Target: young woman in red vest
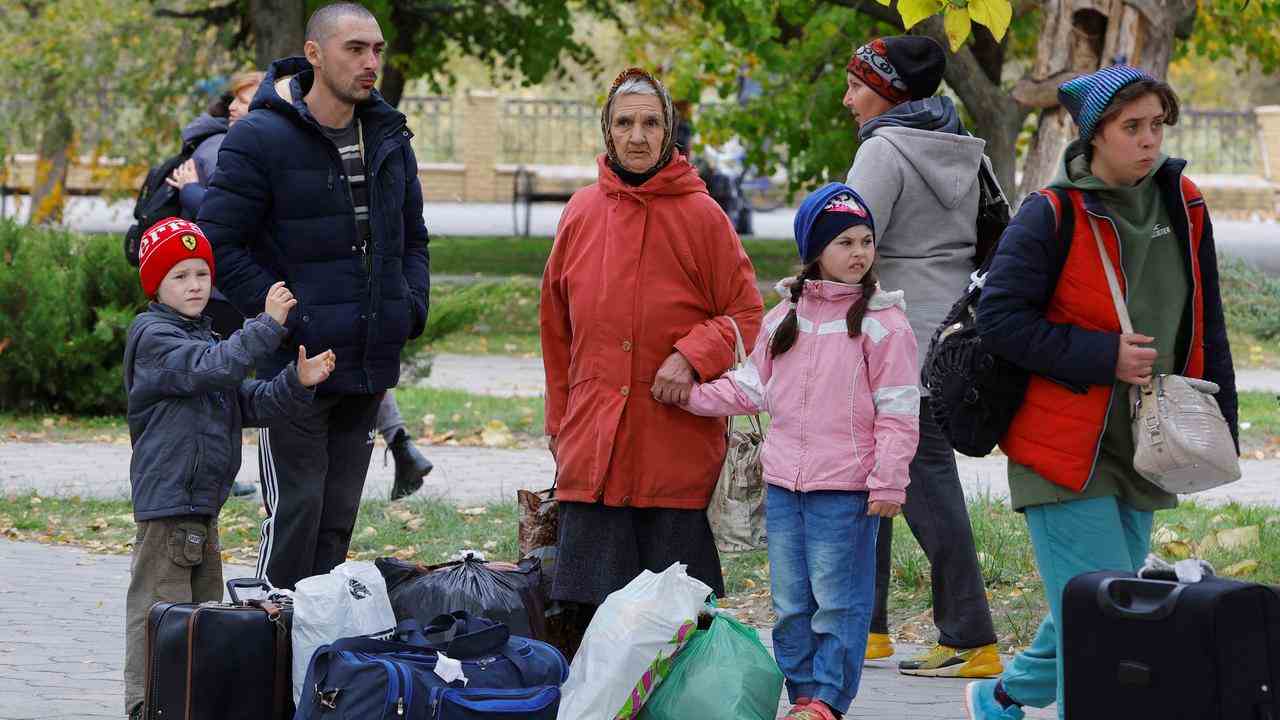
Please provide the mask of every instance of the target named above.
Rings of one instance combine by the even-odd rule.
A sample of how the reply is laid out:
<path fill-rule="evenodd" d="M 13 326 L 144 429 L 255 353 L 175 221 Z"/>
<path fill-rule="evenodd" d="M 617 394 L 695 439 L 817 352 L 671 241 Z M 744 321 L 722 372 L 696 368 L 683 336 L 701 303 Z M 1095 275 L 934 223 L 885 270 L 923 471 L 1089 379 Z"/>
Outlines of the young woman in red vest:
<path fill-rule="evenodd" d="M 1178 499 L 1142 478 L 1135 470 L 1128 386 L 1146 384 L 1155 374 L 1174 373 L 1211 380 L 1221 387 L 1216 399 L 1236 436 L 1237 398 L 1221 298 L 1212 229 L 1202 194 L 1183 173 L 1186 162 L 1161 153 L 1164 126 L 1177 122 L 1179 102 L 1171 87 L 1134 68 L 1119 64 L 1062 84 L 1058 98 L 1079 126 L 1080 138 L 1067 147 L 1059 173 L 1048 189 L 1026 199 L 1001 240 L 979 307 L 979 328 L 999 353 L 1033 373 L 1025 401 L 1000 445 L 1008 457 L 1011 504 L 1025 515 L 1050 609 L 1031 647 L 1010 661 L 1000 679 L 972 682 L 965 691 L 970 719 L 1023 718 L 1022 706 L 1046 707 L 1057 700 L 1060 718 L 1064 713 L 1058 639 L 1063 587 L 1076 574 L 1101 570 L 1136 571 L 1148 552 L 1154 511 L 1174 507 Z M 1123 335 L 1089 218 L 1095 219 L 1112 264 L 1116 266 L 1135 332 Z"/>

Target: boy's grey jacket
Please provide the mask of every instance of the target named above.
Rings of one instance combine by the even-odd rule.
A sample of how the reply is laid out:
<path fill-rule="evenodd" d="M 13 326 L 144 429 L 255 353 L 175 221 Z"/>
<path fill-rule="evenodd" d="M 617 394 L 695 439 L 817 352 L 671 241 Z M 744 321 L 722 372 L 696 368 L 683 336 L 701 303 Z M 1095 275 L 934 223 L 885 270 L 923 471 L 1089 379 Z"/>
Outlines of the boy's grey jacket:
<path fill-rule="evenodd" d="M 137 522 L 179 515 L 217 515 L 241 466 L 242 427 L 259 427 L 307 409 L 315 393 L 301 384 L 294 363 L 270 380 L 245 380 L 256 362 L 276 351 L 286 331 L 265 313 L 245 322 L 244 328 L 218 343 L 207 319 L 192 320 L 159 303 L 152 303 L 148 310 L 138 315 L 129 329 L 124 360 L 125 387 L 128 397 L 128 421 L 133 449 L 130 470 L 134 515 Z"/>
<path fill-rule="evenodd" d="M 884 290 L 905 290 L 908 319 L 918 341 L 919 361 L 923 365 L 933 333 L 968 284 L 976 245 L 976 221 L 979 193 L 977 177 L 986 141 L 951 131 L 938 131 L 895 125 L 886 117 L 862 140 L 846 182 L 860 194 L 869 205 L 876 225 L 879 280 Z M 953 110 L 944 106 L 939 97 L 895 107 L 901 113 L 919 106 L 934 111 L 935 120 L 948 120 Z M 928 126 L 960 129 L 958 121 L 931 122 Z M 909 116 L 903 120 L 909 124 L 916 118 Z"/>

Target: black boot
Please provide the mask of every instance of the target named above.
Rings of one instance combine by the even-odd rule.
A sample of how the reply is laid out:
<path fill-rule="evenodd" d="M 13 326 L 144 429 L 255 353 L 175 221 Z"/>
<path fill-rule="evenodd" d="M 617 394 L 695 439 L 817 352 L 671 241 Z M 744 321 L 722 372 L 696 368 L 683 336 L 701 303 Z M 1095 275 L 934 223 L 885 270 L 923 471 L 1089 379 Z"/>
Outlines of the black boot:
<path fill-rule="evenodd" d="M 395 459 L 395 479 L 390 499 L 394 501 L 410 495 L 422 487 L 424 477 L 432 471 L 433 465 L 412 443 L 406 431 L 401 427 L 386 448 Z"/>

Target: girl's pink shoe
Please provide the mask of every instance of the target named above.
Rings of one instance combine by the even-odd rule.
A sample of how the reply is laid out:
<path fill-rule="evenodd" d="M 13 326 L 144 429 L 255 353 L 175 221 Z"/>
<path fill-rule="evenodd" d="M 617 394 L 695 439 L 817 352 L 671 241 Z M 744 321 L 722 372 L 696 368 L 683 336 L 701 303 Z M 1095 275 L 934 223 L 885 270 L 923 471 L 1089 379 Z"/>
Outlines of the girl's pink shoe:
<path fill-rule="evenodd" d="M 806 698 L 800 698 L 783 720 L 836 720 L 836 716 L 828 706 L 821 701 L 811 701 Z M 802 700 L 807 702 L 801 704 Z"/>

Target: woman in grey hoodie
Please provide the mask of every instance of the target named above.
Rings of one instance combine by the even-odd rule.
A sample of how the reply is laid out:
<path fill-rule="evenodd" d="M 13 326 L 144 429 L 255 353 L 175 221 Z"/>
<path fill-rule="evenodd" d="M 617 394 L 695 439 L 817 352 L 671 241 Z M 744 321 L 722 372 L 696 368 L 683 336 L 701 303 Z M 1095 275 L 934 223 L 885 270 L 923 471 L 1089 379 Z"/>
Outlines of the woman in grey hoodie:
<path fill-rule="evenodd" d="M 846 68 L 847 90 L 843 102 L 858 124 L 861 143 L 846 181 L 866 200 L 881 229 L 877 261 L 883 285 L 905 290 L 908 318 L 918 341 L 921 365 L 936 327 L 967 286 L 974 261 L 979 190 L 977 179 L 985 142 L 965 132 L 954 104 L 947 97 L 934 97 L 946 65 L 945 51 L 934 40 L 916 35 L 876 39 L 857 49 Z M 911 481 L 902 513 L 930 562 L 935 626 L 939 633 L 938 644 L 923 656 L 899 663 L 904 674 L 949 677 L 994 677 L 1002 668 L 953 450 L 929 413 L 927 391 L 922 388 L 919 447 L 910 469 Z M 891 554 L 892 520 L 883 519 L 877 543 L 877 585 L 867 658 L 876 659 L 893 655 L 887 627 L 887 597 Z"/>

